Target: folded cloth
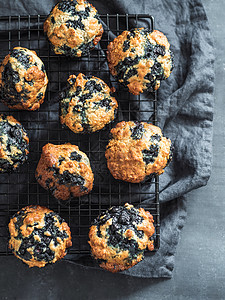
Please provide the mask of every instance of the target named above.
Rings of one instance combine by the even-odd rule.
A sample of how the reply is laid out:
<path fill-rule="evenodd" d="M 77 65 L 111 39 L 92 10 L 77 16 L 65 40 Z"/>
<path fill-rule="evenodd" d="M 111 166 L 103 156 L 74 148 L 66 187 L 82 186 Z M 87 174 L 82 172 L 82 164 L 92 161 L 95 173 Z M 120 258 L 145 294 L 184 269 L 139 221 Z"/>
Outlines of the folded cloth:
<path fill-rule="evenodd" d="M 167 36 L 174 54 L 175 67 L 169 79 L 161 83 L 158 93 L 158 125 L 162 128 L 164 135 L 169 137 L 173 142 L 175 150 L 172 163 L 166 169 L 164 174 L 160 176 L 160 181 L 161 231 L 161 245 L 158 251 L 146 256 L 144 260 L 134 267 L 122 273 L 140 277 L 171 277 L 174 266 L 174 256 L 179 237 L 179 233 L 184 224 L 186 214 L 184 194 L 206 184 L 210 175 L 212 152 L 213 97 L 214 87 L 214 61 L 213 44 L 206 15 L 201 0 L 155 0 L 92 0 L 91 3 L 96 7 L 100 14 L 108 13 L 113 14 L 137 13 L 154 15 L 155 21 L 155 28 L 161 31 Z M 6 1 L 0 0 L 2 9 L 0 14 L 8 15 L 47 14 L 57 1 L 29 1 L 29 7 L 26 0 L 13 0 Z M 88 259 L 73 260 L 78 257 L 69 255 L 68 259 L 87 266 L 93 266 L 94 262 Z"/>

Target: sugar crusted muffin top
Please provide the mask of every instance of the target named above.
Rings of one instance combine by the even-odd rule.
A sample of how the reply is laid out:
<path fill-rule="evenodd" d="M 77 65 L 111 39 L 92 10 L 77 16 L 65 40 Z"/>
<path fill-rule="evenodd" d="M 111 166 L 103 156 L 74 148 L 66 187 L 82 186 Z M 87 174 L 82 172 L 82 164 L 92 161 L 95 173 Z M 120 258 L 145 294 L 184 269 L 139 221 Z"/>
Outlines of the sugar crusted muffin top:
<path fill-rule="evenodd" d="M 170 49 L 170 45 L 165 35 L 161 32 L 157 30 L 152 31 L 142 28 L 136 28 L 130 31 L 125 31 L 113 40 L 108 46 L 107 57 L 110 70 L 113 76 L 116 76 L 120 83 L 128 87 L 130 92 L 137 95 L 146 90 L 152 92 L 160 87 L 160 81 L 169 77 L 174 66 L 173 61 L 173 55 Z"/>
<path fill-rule="evenodd" d="M 151 124 L 144 122 L 135 122 L 131 121 L 127 122 L 123 121 L 116 125 L 116 127 L 111 130 L 112 138 L 109 142 L 106 149 L 105 156 L 107 160 L 107 164 L 110 171 L 114 178 L 134 183 L 142 182 L 144 180 L 150 175 L 155 174 L 159 175 L 163 173 L 164 169 L 172 158 L 172 152 L 171 141 L 163 136 L 160 128 Z"/>
<path fill-rule="evenodd" d="M 87 156 L 84 152 L 80 151 L 76 145 L 72 145 L 68 143 L 60 145 L 56 145 L 49 143 L 42 148 L 42 154 L 37 167 L 35 176 L 39 184 L 44 188 L 52 193 L 54 197 L 60 200 L 67 200 L 73 197 L 78 197 L 87 194 L 92 190 L 94 177 L 91 169 L 89 160 Z"/>
<path fill-rule="evenodd" d="M 36 52 L 22 47 L 16 47 L 5 57 L 0 66 L 0 98 L 2 102 L 10 108 L 24 110 L 34 110 L 38 109 L 44 100 L 46 88 L 47 88 L 48 80 L 44 65 L 40 58 L 36 54 Z"/>
<path fill-rule="evenodd" d="M 111 96 L 110 89 L 106 83 L 102 80 L 96 77 L 92 76 L 86 76 L 81 73 L 77 75 L 79 76 L 71 75 L 68 80 L 68 87 L 62 95 L 60 102 L 60 117 L 61 123 L 65 125 L 70 128 L 73 132 L 78 133 L 89 133 L 101 130 L 103 128 L 112 121 L 114 120 L 117 110 L 118 104 L 115 98 Z"/>
<path fill-rule="evenodd" d="M 3 114 L 0 114 L 0 172 L 10 172 L 15 170 L 22 164 L 26 161 L 28 156 L 29 150 L 29 139 L 25 129 L 15 118 L 11 116 L 7 116 Z"/>
<path fill-rule="evenodd" d="M 56 54 L 61 54 L 78 57 L 85 55 L 99 42 L 103 33 L 103 28 L 98 15 L 97 11 L 88 1 L 82 0 L 68 0 L 66 1 L 62 1 L 57 4 L 53 8 L 49 15 L 44 24 L 44 30 L 47 34 L 48 38 L 51 43 Z"/>
<path fill-rule="evenodd" d="M 49 263 L 54 263 L 62 258 L 66 255 L 66 249 L 72 245 L 70 229 L 66 222 L 58 215 L 51 210 L 47 208 L 39 206 L 26 206 L 19 211 L 10 219 L 9 228 L 10 236 L 9 247 L 13 252 L 15 256 L 31 267 L 37 266 L 38 267 L 43 267 Z"/>
<path fill-rule="evenodd" d="M 155 230 L 153 224 L 153 216 L 142 208 L 137 209 L 133 207 L 133 205 L 126 203 L 124 206 L 112 207 L 104 213 L 101 214 L 93 223 L 89 231 L 89 235 L 91 250 L 93 257 L 98 260 L 100 267 L 112 272 L 122 271 L 130 268 L 135 265 L 143 259 L 145 250 L 147 249 L 151 251 L 154 249 L 153 242 L 151 238 Z"/>

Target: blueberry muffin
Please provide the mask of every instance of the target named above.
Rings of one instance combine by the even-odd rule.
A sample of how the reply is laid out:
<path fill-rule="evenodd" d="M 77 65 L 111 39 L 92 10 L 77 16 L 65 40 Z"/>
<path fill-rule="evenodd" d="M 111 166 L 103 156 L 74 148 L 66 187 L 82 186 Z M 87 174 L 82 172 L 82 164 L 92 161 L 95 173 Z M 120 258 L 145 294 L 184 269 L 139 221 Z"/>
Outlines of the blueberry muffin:
<path fill-rule="evenodd" d="M 29 150 L 29 139 L 26 132 L 24 128 L 14 117 L 1 114 L 0 117 L 0 173 L 6 172 L 10 172 L 15 170 L 22 164 L 26 161 L 28 156 Z"/>
<path fill-rule="evenodd" d="M 111 42 L 108 46 L 107 57 L 110 70 L 113 76 L 116 76 L 120 83 L 128 87 L 130 92 L 137 96 L 145 90 L 152 92 L 158 89 L 161 81 L 169 77 L 173 68 L 173 55 L 170 49 L 170 45 L 165 35 L 159 31 L 155 30 L 151 32 L 147 29 L 141 28 L 137 28 L 130 31 L 125 31 Z"/>
<path fill-rule="evenodd" d="M 145 250 L 147 249 L 151 251 L 154 249 L 153 242 L 151 238 L 155 230 L 153 223 L 153 216 L 142 208 L 137 209 L 133 207 L 134 206 L 127 203 L 124 206 L 112 207 L 104 213 L 101 214 L 94 222 L 89 231 L 89 235 L 91 250 L 93 257 L 98 260 L 100 267 L 105 269 L 114 273 L 128 269 L 135 265 L 143 259 Z"/>
<path fill-rule="evenodd" d="M 67 200 L 73 197 L 78 197 L 87 194 L 92 190 L 94 177 L 91 169 L 89 160 L 85 153 L 81 152 L 77 146 L 69 144 L 55 145 L 48 143 L 42 149 L 42 154 L 37 167 L 36 172 L 36 178 L 39 184 L 45 189 L 50 191 L 53 195 L 53 196 L 59 200 Z"/>
<path fill-rule="evenodd" d="M 81 73 L 77 76 L 71 75 L 68 80 L 68 87 L 66 91 L 62 94 L 62 98 L 60 102 L 60 117 L 61 123 L 65 125 L 70 128 L 73 132 L 78 133 L 89 133 L 94 132 L 100 130 L 112 121 L 114 120 L 117 110 L 118 104 L 115 98 L 111 96 L 110 89 L 104 81 L 94 76 L 88 77 Z"/>
<path fill-rule="evenodd" d="M 57 54 L 62 54 L 73 57 L 79 57 L 88 54 L 90 49 L 91 50 L 97 45 L 101 38 L 103 33 L 103 28 L 98 15 L 97 11 L 91 4 L 84 0 L 70 0 L 59 2 L 51 11 L 49 15 L 44 24 L 44 32 L 46 32 L 48 38 L 53 47 L 54 52 Z"/>
<path fill-rule="evenodd" d="M 163 136 L 160 128 L 151 124 L 143 122 L 135 122 L 131 121 L 127 122 L 123 121 L 116 125 L 116 127 L 111 130 L 112 138 L 109 142 L 106 149 L 105 156 L 107 160 L 107 164 L 110 171 L 114 178 L 129 182 L 136 183 L 142 182 L 149 176 L 153 174 L 157 174 L 159 175 L 164 172 L 164 169 L 172 158 L 171 145 L 171 141 Z"/>
<path fill-rule="evenodd" d="M 43 267 L 49 263 L 54 263 L 62 258 L 66 255 L 66 249 L 72 246 L 70 229 L 66 222 L 58 215 L 51 210 L 47 208 L 39 206 L 26 206 L 19 211 L 10 219 L 9 228 L 10 236 L 9 247 L 13 252 L 15 256 L 31 267 Z"/>
<path fill-rule="evenodd" d="M 19 47 L 15 47 L 10 54 L 6 56 L 0 66 L 0 98 L 2 102 L 10 108 L 14 109 L 25 110 L 34 110 L 38 109 L 44 100 L 46 88 L 48 83 L 48 80 L 43 62 L 41 60 L 36 54 L 36 52 L 25 48 Z"/>

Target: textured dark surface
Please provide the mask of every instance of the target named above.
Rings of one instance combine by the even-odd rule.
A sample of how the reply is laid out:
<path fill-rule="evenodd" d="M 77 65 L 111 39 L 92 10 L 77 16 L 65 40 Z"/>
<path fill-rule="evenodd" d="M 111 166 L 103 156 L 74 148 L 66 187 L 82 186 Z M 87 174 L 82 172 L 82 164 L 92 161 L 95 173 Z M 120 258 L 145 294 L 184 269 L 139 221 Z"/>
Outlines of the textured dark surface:
<path fill-rule="evenodd" d="M 224 35 L 224 8 L 225 4 L 220 1 L 203 0 L 216 46 L 216 82 L 214 126 L 214 158 L 211 179 L 206 187 L 189 193 L 187 197 L 187 210 L 188 216 L 186 224 L 182 232 L 180 241 L 177 248 L 176 261 L 172 280 L 134 278 L 118 274 L 110 274 L 103 271 L 88 269 L 62 262 L 41 270 L 24 268 L 14 257 L 1 258 L 1 272 L 0 277 L 2 299 L 47 299 L 147 299 L 151 298 L 158 299 L 224 299 L 225 290 L 224 283 L 225 272 L 224 267 L 225 260 L 224 251 L 224 234 L 225 226 L 223 221 L 225 217 L 224 188 L 224 169 L 225 163 L 224 154 L 224 144 L 225 140 L 224 129 L 225 125 L 224 116 L 225 103 L 224 98 L 224 82 L 225 78 L 224 69 L 225 58 L 224 51 L 225 46 Z M 6 5 L 11 8 L 12 14 L 17 14 L 19 10 L 23 14 L 27 13 L 26 6 L 19 2 L 9 1 Z M 51 8 L 52 3 L 44 2 L 40 8 L 40 2 L 34 2 L 33 13 L 42 13 Z M 138 8 L 143 11 L 147 2 L 141 1 Z M 112 2 L 109 8 L 117 9 Z M 164 242 L 170 243 L 170 241 L 163 237 Z M 127 6 L 131 5 L 132 1 L 127 1 Z M 99 3 L 99 10 L 103 6 Z M 171 261 L 175 259 L 171 255 Z"/>

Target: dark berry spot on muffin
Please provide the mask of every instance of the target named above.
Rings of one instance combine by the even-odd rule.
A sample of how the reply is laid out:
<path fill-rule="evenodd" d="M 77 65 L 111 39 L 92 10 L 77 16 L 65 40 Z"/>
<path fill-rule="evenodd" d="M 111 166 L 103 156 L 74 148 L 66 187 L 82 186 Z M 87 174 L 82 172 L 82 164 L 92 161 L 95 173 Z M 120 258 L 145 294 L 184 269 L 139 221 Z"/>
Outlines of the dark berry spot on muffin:
<path fill-rule="evenodd" d="M 73 151 L 72 153 L 71 151 L 70 158 L 72 160 L 74 160 L 80 162 L 82 158 L 82 156 L 75 151 Z"/>
<path fill-rule="evenodd" d="M 150 59 L 154 60 L 155 57 L 156 59 L 155 55 L 154 50 L 153 52 L 154 48 L 154 46 L 151 42 L 150 44 L 150 41 L 146 40 L 144 48 L 144 54 L 143 58 L 146 59 Z"/>
<path fill-rule="evenodd" d="M 14 84 L 19 82 L 20 80 L 20 78 L 18 72 L 15 71 L 12 67 L 10 63 L 9 62 L 5 65 L 4 70 L 2 74 L 2 79 L 6 82 L 10 82 L 11 80 L 13 84 L 14 82 Z"/>
<path fill-rule="evenodd" d="M 146 79 L 150 82 L 149 86 L 152 87 L 150 86 L 155 85 L 155 76 L 154 78 L 153 74 L 149 73 L 147 73 L 144 78 L 145 79 Z M 148 86 L 148 83 L 147 84 Z"/>
<path fill-rule="evenodd" d="M 27 81 L 27 83 L 31 86 L 33 86 L 34 85 L 33 81 Z M 29 90 L 29 92 L 30 92 L 30 91 Z"/>
<path fill-rule="evenodd" d="M 131 134 L 131 138 L 135 139 L 133 140 L 141 139 L 143 135 L 143 134 L 145 131 L 144 127 L 142 123 L 138 123 L 137 121 L 137 124 L 133 127 L 130 128 L 131 132 L 132 132 Z"/>
<path fill-rule="evenodd" d="M 146 163 L 144 164 L 154 163 L 156 157 L 158 156 L 159 152 L 159 145 L 157 144 L 151 144 L 149 150 L 146 150 L 146 149 L 142 151 L 143 157 L 143 161 Z"/>
<path fill-rule="evenodd" d="M 85 90 L 89 90 L 90 93 L 93 93 L 102 91 L 102 87 L 101 84 L 96 83 L 96 81 L 94 80 L 88 80 L 85 85 L 84 91 Z"/>
<path fill-rule="evenodd" d="M 93 97 L 93 93 L 89 91 L 88 92 L 88 93 L 83 94 L 79 97 L 79 101 L 85 102 L 87 100 L 92 98 Z"/>
<path fill-rule="evenodd" d="M 25 51 L 21 50 L 14 49 L 11 53 L 11 57 L 12 57 L 16 58 L 18 62 L 22 64 L 25 69 L 29 69 L 27 68 L 31 67 L 30 59 L 30 55 L 26 54 Z"/>
<path fill-rule="evenodd" d="M 105 98 L 103 99 L 101 101 L 95 102 L 94 103 L 95 106 L 94 107 L 96 110 L 98 107 L 105 108 L 106 111 L 108 111 L 112 109 L 112 106 L 110 105 L 112 102 L 110 98 Z"/>
<path fill-rule="evenodd" d="M 58 161 L 58 165 L 61 165 L 64 160 L 65 162 L 65 158 L 61 156 L 60 156 Z"/>
<path fill-rule="evenodd" d="M 76 81 L 76 77 L 72 77 L 68 79 L 68 81 L 69 85 L 73 85 Z M 76 89 L 77 91 L 78 87 L 81 91 L 82 90 L 80 86 L 77 86 Z"/>
<path fill-rule="evenodd" d="M 71 27 L 75 29 L 76 30 L 78 28 L 84 30 L 84 24 L 83 24 L 81 19 L 80 18 L 77 20 L 70 20 L 66 21 L 66 25 L 68 28 Z"/>
<path fill-rule="evenodd" d="M 131 29 L 127 36 L 128 41 L 129 39 L 135 37 L 135 29 L 133 29 L 135 28 Z"/>
<path fill-rule="evenodd" d="M 63 185 L 82 185 L 80 186 L 84 185 L 85 181 L 83 177 L 77 174 L 72 174 L 67 170 L 65 170 L 61 175 L 59 172 L 59 168 L 57 168 L 53 166 L 54 167 L 48 167 L 48 170 L 53 172 L 53 175 L 56 179 L 57 177 L 57 183 Z"/>
<path fill-rule="evenodd" d="M 137 68 L 134 67 L 129 69 L 128 70 L 125 74 L 124 77 L 124 82 L 127 82 L 128 84 L 129 79 L 134 76 L 138 74 L 138 72 Z"/>
<path fill-rule="evenodd" d="M 161 45 L 157 44 L 156 44 L 154 48 L 154 50 L 153 50 L 156 55 L 160 55 L 164 56 L 166 54 L 165 47 Z"/>
<path fill-rule="evenodd" d="M 82 185 L 80 186 L 84 185 L 85 181 L 83 177 L 77 174 L 72 174 L 68 171 L 66 169 L 63 173 L 58 175 L 58 182 L 59 184 L 68 185 L 66 184 L 73 185 Z"/>
<path fill-rule="evenodd" d="M 68 46 L 64 44 L 64 45 L 59 47 L 59 48 L 62 52 L 63 53 L 66 55 L 71 56 L 75 55 L 76 57 L 77 51 L 76 49 L 72 49 Z"/>
<path fill-rule="evenodd" d="M 136 65 L 140 59 L 140 57 L 136 57 L 133 59 L 130 57 L 126 57 L 124 60 L 119 62 L 115 68 L 117 72 L 117 75 L 118 79 L 123 79 L 123 78 L 125 74 L 129 68 Z"/>
<path fill-rule="evenodd" d="M 66 115 L 68 112 L 69 105 L 69 101 L 63 100 L 65 101 L 61 101 L 60 103 L 61 115 Z"/>
<path fill-rule="evenodd" d="M 49 188 L 50 183 L 53 181 L 51 178 L 48 178 L 45 182 L 46 187 Z"/>
<path fill-rule="evenodd" d="M 76 15 L 77 11 L 76 12 L 76 7 L 77 1 L 63 1 L 59 3 L 58 4 L 57 8 L 63 12 L 73 14 L 71 15 Z"/>
<path fill-rule="evenodd" d="M 75 94 L 75 96 L 78 96 L 82 91 L 82 90 L 81 86 L 77 86 Z"/>
<path fill-rule="evenodd" d="M 79 113 L 83 108 L 83 106 L 81 105 L 75 105 L 73 108 L 73 112 L 75 113 Z"/>
<path fill-rule="evenodd" d="M 32 255 L 27 251 L 27 247 L 28 248 L 32 245 L 28 243 L 30 242 L 25 243 L 27 242 L 25 240 L 24 243 L 22 243 L 17 253 L 17 255 L 18 255 L 24 259 L 28 261 L 32 258 Z"/>
<path fill-rule="evenodd" d="M 55 19 L 52 15 L 51 20 L 52 24 L 55 24 Z"/>
<path fill-rule="evenodd" d="M 130 41 L 129 40 L 125 40 L 123 44 L 123 52 L 125 52 L 129 49 L 130 45 Z"/>
<path fill-rule="evenodd" d="M 21 98 L 21 93 L 18 93 L 16 89 L 15 84 L 19 82 L 20 80 L 19 74 L 15 71 L 13 69 L 10 63 L 7 63 L 2 73 L 2 80 L 4 83 L 3 87 L 0 94 L 0 97 L 3 101 L 6 96 L 7 97 L 7 101 L 8 105 L 12 105 L 19 102 Z M 8 95 L 8 98 L 7 96 L 5 95 Z"/>
<path fill-rule="evenodd" d="M 80 11 L 76 13 L 83 19 L 87 19 L 89 17 L 90 9 L 89 7 L 86 7 L 84 11 Z"/>
<path fill-rule="evenodd" d="M 43 93 L 41 91 L 37 96 L 38 101 L 39 100 L 43 97 Z"/>
<path fill-rule="evenodd" d="M 164 70 L 159 62 L 155 62 L 151 69 L 151 73 L 156 76 L 156 78 L 160 80 L 163 79 L 164 75 Z"/>
<path fill-rule="evenodd" d="M 80 186 L 81 193 L 82 192 L 88 191 L 88 188 L 85 186 L 84 185 Z"/>
<path fill-rule="evenodd" d="M 152 142 L 156 142 L 154 141 L 160 142 L 161 140 L 161 136 L 157 134 L 153 135 L 152 135 L 150 139 Z"/>

